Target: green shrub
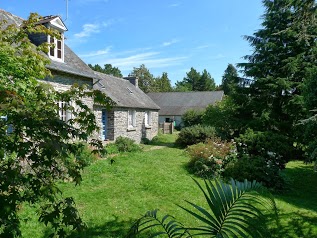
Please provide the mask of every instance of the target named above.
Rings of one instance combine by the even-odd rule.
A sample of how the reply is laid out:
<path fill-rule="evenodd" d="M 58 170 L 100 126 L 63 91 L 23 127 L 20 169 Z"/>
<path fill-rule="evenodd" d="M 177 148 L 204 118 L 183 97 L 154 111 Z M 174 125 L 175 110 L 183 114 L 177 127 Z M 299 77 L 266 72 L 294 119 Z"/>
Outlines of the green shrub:
<path fill-rule="evenodd" d="M 245 154 L 243 157 L 231 162 L 227 165 L 226 169 L 223 174 L 225 178 L 232 178 L 241 181 L 245 179 L 251 181 L 255 180 L 261 182 L 265 187 L 272 188 L 276 190 L 281 190 L 284 186 L 285 182 L 280 169 L 276 164 L 269 162 L 271 161 L 266 161 L 263 157 L 257 156 L 251 157 Z"/>
<path fill-rule="evenodd" d="M 191 109 L 191 110 L 186 111 L 182 116 L 182 120 L 184 125 L 184 127 L 188 127 L 196 125 L 202 124 L 202 118 L 204 114 L 204 111 L 200 110 L 201 111 Z"/>
<path fill-rule="evenodd" d="M 129 138 L 120 136 L 115 140 L 115 144 L 119 152 L 135 152 L 140 151 L 142 150 L 140 146 L 137 144 L 136 144 L 134 140 Z"/>
<path fill-rule="evenodd" d="M 240 137 L 236 139 L 237 143 L 237 147 L 238 153 L 240 157 L 247 155 L 251 157 L 258 156 L 256 157 L 261 157 L 267 162 L 273 164 L 281 169 L 284 169 L 286 164 L 290 159 L 291 155 L 294 150 L 293 146 L 290 142 L 289 138 L 279 133 L 269 132 L 271 131 L 264 132 L 254 131 L 248 128 L 245 133 L 240 135 Z"/>
<path fill-rule="evenodd" d="M 217 138 L 207 139 L 206 143 L 201 143 L 189 146 L 186 150 L 191 159 L 188 164 L 188 168 L 192 171 L 197 175 L 206 178 L 210 178 L 219 177 L 224 171 L 228 163 L 235 158 L 235 144 L 231 142 L 224 142 Z"/>
<path fill-rule="evenodd" d="M 286 163 L 290 160 L 290 157 L 294 150 L 294 148 L 287 137 L 278 133 L 268 131 L 264 132 L 254 131 L 248 128 L 245 133 L 240 135 L 240 137 L 236 139 L 237 143 L 238 160 L 230 164 L 225 172 L 225 176 L 240 180 L 244 179 L 255 180 L 263 183 L 267 187 L 277 189 L 281 189 L 284 184 L 284 180 L 281 176 L 281 170 L 285 168 Z"/>
<path fill-rule="evenodd" d="M 184 147 L 206 141 L 206 139 L 213 138 L 215 135 L 215 130 L 213 127 L 198 125 L 197 125 L 189 127 L 183 128 L 180 132 L 176 141 L 176 144 L 182 147 Z"/>
<path fill-rule="evenodd" d="M 76 159 L 76 161 L 80 163 L 81 165 L 86 166 L 90 165 L 98 159 L 98 155 L 94 153 L 93 154 L 93 150 L 89 148 L 87 144 L 80 143 L 77 145 L 77 149 L 76 152 L 70 155 L 70 158 L 71 160 Z"/>
<path fill-rule="evenodd" d="M 110 143 L 106 145 L 105 148 L 106 154 L 115 154 L 119 153 L 119 151 L 117 145 L 114 143 Z"/>

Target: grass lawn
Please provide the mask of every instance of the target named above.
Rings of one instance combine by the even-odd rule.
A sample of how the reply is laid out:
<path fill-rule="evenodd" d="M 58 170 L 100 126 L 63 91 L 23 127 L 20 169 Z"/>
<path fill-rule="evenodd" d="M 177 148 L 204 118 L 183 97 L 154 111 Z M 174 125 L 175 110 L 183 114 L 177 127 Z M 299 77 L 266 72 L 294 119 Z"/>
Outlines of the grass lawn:
<path fill-rule="evenodd" d="M 160 141 L 160 145 L 168 145 L 163 147 L 153 146 L 146 146 L 144 152 L 124 154 L 114 157 L 115 162 L 111 166 L 108 160 L 100 160 L 84 170 L 83 175 L 83 181 L 79 187 L 66 183 L 60 184 L 65 196 L 73 196 L 75 200 L 83 219 L 88 227 L 87 231 L 79 237 L 124 237 L 134 220 L 138 218 L 148 210 L 159 208 L 161 215 L 170 214 L 174 216 L 180 221 L 186 224 L 192 225 L 197 224 L 195 220 L 174 204 L 186 205 L 184 199 L 200 204 L 204 204 L 204 199 L 185 168 L 188 159 L 181 149 L 171 147 L 175 136 L 169 136 Z M 314 173 L 311 165 L 305 165 L 301 162 L 290 162 L 285 171 L 285 175 L 290 181 L 290 189 L 282 194 L 275 195 L 280 215 L 280 227 L 274 230 L 276 237 L 317 237 L 317 173 Z M 35 209 L 24 207 L 23 216 L 28 219 L 22 224 L 23 232 L 23 237 L 46 237 L 49 231 L 34 219 Z"/>

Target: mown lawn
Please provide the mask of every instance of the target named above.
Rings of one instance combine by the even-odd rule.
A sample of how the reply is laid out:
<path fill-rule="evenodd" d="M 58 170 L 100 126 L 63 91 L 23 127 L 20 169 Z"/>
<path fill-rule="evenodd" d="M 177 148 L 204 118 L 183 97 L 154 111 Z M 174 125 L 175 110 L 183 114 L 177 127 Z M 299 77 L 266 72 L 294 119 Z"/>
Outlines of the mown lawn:
<path fill-rule="evenodd" d="M 83 219 L 88 227 L 87 231 L 79 237 L 108 237 L 124 237 L 134 220 L 138 218 L 148 210 L 159 208 L 162 215 L 167 214 L 173 215 L 184 224 L 193 225 L 197 222 L 175 204 L 186 205 L 184 199 L 200 204 L 205 204 L 202 196 L 185 168 L 188 159 L 181 149 L 171 147 L 174 137 L 169 136 L 159 143 L 163 146 L 165 142 L 166 147 L 146 146 L 144 152 L 118 155 L 114 158 L 115 162 L 111 165 L 108 160 L 100 160 L 87 168 L 83 173 L 83 181 L 79 187 L 66 183 L 60 184 L 65 196 L 73 196 L 75 200 Z M 301 162 L 290 162 L 284 172 L 290 183 L 290 188 L 282 194 L 275 194 L 280 216 L 280 227 L 274 229 L 275 236 L 288 238 L 303 237 L 317 237 L 317 173 L 313 172 L 311 165 L 306 165 Z M 34 218 L 35 209 L 25 207 L 22 214 L 26 219 L 22 225 L 23 231 L 23 237 L 48 237 L 49 229 L 38 223 Z"/>

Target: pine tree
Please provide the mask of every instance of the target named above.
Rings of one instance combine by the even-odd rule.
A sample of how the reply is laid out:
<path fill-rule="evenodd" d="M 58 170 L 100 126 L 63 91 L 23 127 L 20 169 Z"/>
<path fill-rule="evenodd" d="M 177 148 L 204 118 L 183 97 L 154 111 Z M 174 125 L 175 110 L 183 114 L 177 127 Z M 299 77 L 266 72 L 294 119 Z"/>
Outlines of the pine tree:
<path fill-rule="evenodd" d="M 156 78 L 155 81 L 156 88 L 155 91 L 158 92 L 171 92 L 172 90 L 171 82 L 168 77 L 168 74 L 165 72 L 163 72 L 161 77 Z"/>
<path fill-rule="evenodd" d="M 317 26 L 315 21 L 316 11 L 316 4 L 314 0 L 304 0 L 300 1 L 284 0 L 263 0 L 266 11 L 263 17 L 262 29 L 258 30 L 254 35 L 245 37 L 250 43 L 254 50 L 252 55 L 244 56 L 248 62 L 239 64 L 242 68 L 245 75 L 253 80 L 253 84 L 247 89 L 247 93 L 241 103 L 244 107 L 240 107 L 240 115 L 248 116 L 249 123 L 246 126 L 258 131 L 269 131 L 284 136 L 290 145 L 298 141 L 298 137 L 296 124 L 305 116 L 305 110 L 302 91 L 305 80 L 311 70 L 316 67 L 316 36 Z M 316 73 L 313 78 L 316 78 Z"/>
<path fill-rule="evenodd" d="M 228 64 L 227 68 L 226 69 L 222 78 L 222 83 L 221 87 L 224 92 L 225 95 L 229 95 L 235 87 L 237 87 L 239 82 L 238 75 L 236 68 L 231 64 Z"/>

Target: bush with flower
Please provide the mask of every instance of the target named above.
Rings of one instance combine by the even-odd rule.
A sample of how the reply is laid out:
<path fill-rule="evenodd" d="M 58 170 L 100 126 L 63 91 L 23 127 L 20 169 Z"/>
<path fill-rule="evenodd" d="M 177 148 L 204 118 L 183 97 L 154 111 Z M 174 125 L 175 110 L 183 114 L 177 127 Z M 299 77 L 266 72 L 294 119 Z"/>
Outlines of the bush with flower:
<path fill-rule="evenodd" d="M 220 138 L 214 137 L 210 139 L 207 139 L 205 143 L 200 143 L 190 146 L 186 149 L 186 153 L 190 156 L 190 160 L 188 164 L 189 170 L 201 177 L 208 178 L 212 178 L 219 177 L 224 171 L 228 163 L 236 158 L 236 147 L 234 142 L 232 140 L 231 142 L 223 141 Z"/>

